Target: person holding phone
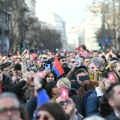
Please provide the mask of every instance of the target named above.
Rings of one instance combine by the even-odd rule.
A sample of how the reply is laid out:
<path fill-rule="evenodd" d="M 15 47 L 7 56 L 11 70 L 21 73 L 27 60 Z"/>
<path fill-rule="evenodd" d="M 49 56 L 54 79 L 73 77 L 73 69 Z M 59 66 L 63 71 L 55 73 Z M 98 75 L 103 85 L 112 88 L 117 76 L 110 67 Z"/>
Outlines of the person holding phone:
<path fill-rule="evenodd" d="M 90 78 L 88 73 L 83 70 L 79 69 L 78 70 L 76 73 L 77 82 L 79 86 L 79 88 L 77 92 L 78 96 L 82 99 L 82 98 L 86 91 L 89 91 L 87 90 L 91 89 L 95 88 L 98 84 L 98 82 L 96 81 L 90 81 Z"/>
<path fill-rule="evenodd" d="M 77 94 L 77 93 L 76 89 L 75 89 L 71 87 L 71 83 L 69 79 L 64 77 L 60 79 L 59 79 L 56 85 L 57 86 L 56 90 L 57 89 L 59 94 L 62 95 L 62 98 L 67 98 L 68 96 L 74 101 L 75 105 L 76 108 L 78 113 L 81 113 L 81 103 L 80 98 Z"/>

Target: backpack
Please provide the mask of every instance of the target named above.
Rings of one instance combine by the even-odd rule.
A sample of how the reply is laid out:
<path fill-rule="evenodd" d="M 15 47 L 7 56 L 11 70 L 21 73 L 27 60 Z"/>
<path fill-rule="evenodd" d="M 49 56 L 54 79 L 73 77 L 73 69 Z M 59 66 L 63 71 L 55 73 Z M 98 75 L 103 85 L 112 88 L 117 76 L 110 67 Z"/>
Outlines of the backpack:
<path fill-rule="evenodd" d="M 90 93 L 95 93 L 96 95 L 95 89 L 91 89 L 89 90 L 83 95 L 82 100 L 82 114 L 85 118 L 86 116 L 86 109 L 85 109 L 87 98 L 92 94 Z"/>

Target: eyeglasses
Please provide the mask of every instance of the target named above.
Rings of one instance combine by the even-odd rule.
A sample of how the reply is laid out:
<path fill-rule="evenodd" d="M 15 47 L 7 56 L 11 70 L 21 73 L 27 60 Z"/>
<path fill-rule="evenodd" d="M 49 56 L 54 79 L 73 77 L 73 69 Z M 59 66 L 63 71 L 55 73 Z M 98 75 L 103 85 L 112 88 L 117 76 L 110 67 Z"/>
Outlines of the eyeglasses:
<path fill-rule="evenodd" d="M 20 111 L 20 108 L 16 107 L 12 107 L 8 108 L 0 108 L 0 114 L 3 114 L 9 111 L 11 111 L 13 113 Z"/>
<path fill-rule="evenodd" d="M 71 103 L 71 101 L 67 100 L 63 101 L 60 101 L 58 104 L 62 105 L 60 106 L 65 106 Z"/>

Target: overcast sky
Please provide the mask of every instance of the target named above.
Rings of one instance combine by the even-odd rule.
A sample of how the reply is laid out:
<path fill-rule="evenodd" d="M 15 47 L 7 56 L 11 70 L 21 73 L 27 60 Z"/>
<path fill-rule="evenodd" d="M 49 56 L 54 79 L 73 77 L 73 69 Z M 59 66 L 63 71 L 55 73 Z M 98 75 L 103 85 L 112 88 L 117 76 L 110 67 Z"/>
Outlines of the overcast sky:
<path fill-rule="evenodd" d="M 42 17 L 46 12 L 51 11 L 56 13 L 61 16 L 66 23 L 68 29 L 69 27 L 70 29 L 70 27 L 78 25 L 82 19 L 83 20 L 86 16 L 87 12 L 87 10 L 86 6 L 92 1 L 94 0 L 36 0 L 36 14 L 37 16 L 41 16 Z"/>

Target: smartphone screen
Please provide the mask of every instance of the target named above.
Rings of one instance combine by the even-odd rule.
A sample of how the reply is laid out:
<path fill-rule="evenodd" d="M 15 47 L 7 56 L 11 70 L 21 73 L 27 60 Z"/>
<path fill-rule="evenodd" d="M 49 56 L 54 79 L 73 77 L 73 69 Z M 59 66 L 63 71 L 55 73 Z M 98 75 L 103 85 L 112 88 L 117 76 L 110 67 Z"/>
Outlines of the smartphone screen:
<path fill-rule="evenodd" d="M 108 78 L 111 82 L 115 83 L 116 82 L 116 78 L 114 73 L 110 73 L 108 74 Z"/>
<path fill-rule="evenodd" d="M 65 88 L 61 88 L 60 90 L 60 94 L 61 98 L 65 99 L 69 97 L 69 89 Z"/>
<path fill-rule="evenodd" d="M 79 80 L 83 81 L 88 80 L 90 79 L 88 75 L 84 75 L 86 76 L 81 76 L 80 75 Z"/>
<path fill-rule="evenodd" d="M 45 64 L 44 68 L 45 66 L 45 70 L 49 70 L 50 68 L 50 64 Z"/>

